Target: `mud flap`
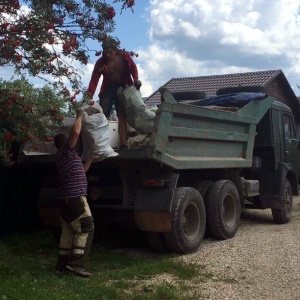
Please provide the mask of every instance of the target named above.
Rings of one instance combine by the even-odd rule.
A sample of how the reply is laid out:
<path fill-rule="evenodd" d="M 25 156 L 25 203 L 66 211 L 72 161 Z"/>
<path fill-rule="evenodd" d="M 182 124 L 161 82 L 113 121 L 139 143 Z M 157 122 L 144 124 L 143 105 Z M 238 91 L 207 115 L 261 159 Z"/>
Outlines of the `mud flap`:
<path fill-rule="evenodd" d="M 171 174 L 171 180 L 168 186 L 155 187 L 153 186 L 142 187 L 142 186 L 137 189 L 137 195 L 134 208 L 134 213 L 135 221 L 139 229 L 143 231 L 158 232 L 171 232 L 171 210 L 174 193 L 179 175 L 177 174 Z"/>

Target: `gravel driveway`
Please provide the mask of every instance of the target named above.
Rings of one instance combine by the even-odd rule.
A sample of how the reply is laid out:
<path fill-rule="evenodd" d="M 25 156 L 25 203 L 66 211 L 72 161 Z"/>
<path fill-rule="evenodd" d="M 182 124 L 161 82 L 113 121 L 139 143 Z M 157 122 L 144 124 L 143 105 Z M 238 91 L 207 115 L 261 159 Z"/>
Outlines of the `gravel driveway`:
<path fill-rule="evenodd" d="M 199 284 L 201 299 L 242 299 L 240 300 L 257 299 L 284 300 L 300 299 L 300 197 L 294 197 L 294 209 L 292 219 L 288 224 L 282 225 L 274 224 L 272 219 L 271 210 L 246 210 L 242 215 L 241 225 L 237 233 L 234 238 L 223 241 L 208 239 L 204 240 L 201 247 L 197 253 L 181 256 L 179 259 L 185 262 L 199 264 L 205 266 L 205 270 L 210 274 L 209 278 Z"/>

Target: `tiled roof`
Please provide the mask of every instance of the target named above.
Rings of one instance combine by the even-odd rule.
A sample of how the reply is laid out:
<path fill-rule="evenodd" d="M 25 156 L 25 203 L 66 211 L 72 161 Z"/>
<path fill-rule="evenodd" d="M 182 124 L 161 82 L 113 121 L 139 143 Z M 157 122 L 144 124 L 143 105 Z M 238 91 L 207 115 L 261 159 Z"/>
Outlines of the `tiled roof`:
<path fill-rule="evenodd" d="M 204 76 L 194 77 L 178 78 L 174 78 L 167 82 L 164 86 L 168 88 L 171 92 L 186 91 L 203 91 L 206 93 L 206 97 L 210 97 L 216 95 L 216 91 L 220 88 L 226 87 L 243 86 L 256 86 L 258 85 L 266 87 L 274 78 L 281 74 L 283 74 L 281 70 L 271 70 L 267 71 L 263 71 L 242 73 L 220 75 Z M 159 91 L 157 90 L 144 101 L 148 105 L 158 105 L 161 101 L 161 97 Z"/>

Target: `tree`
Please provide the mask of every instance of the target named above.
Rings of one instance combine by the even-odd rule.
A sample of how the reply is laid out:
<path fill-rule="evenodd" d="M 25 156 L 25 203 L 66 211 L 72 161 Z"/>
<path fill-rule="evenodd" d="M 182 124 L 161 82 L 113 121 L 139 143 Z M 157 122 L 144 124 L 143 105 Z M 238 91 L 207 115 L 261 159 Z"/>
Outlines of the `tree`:
<path fill-rule="evenodd" d="M 107 39 L 108 33 L 112 33 L 115 28 L 114 17 L 116 13 L 112 5 L 118 2 L 122 3 L 121 12 L 125 9 L 129 8 L 133 11 L 134 0 L 80 0 L 23 0 L 23 6 L 20 0 L 2 0 L 0 3 L 0 66 L 14 66 L 17 73 L 22 74 L 27 72 L 32 76 L 37 76 L 45 79 L 49 74 L 56 80 L 55 84 L 62 89 L 65 87 L 64 80 L 68 79 L 72 89 L 75 91 L 81 88 L 80 70 L 74 68 L 72 61 L 76 60 L 83 64 L 87 64 L 89 59 L 89 52 L 93 49 L 89 49 L 87 43 L 90 39 L 98 41 L 100 43 Z"/>
<path fill-rule="evenodd" d="M 60 126 L 63 116 L 61 109 L 63 102 L 77 106 L 76 96 L 84 90 L 81 85 L 80 70 L 74 67 L 74 61 L 84 64 L 88 63 L 90 50 L 88 44 L 88 40 L 95 40 L 101 43 L 109 41 L 109 36 L 115 29 L 114 17 L 115 13 L 114 4 L 121 3 L 121 13 L 125 8 L 133 10 L 134 0 L 22 0 L 0 0 L 0 67 L 13 66 L 16 73 L 22 76 L 36 76 L 46 80 L 50 75 L 55 90 L 47 86 L 37 90 L 25 80 L 20 80 L 12 82 L 0 82 L 0 164 L 11 165 L 15 162 L 17 150 L 22 148 L 25 142 L 31 140 L 40 140 L 51 141 L 47 129 L 49 124 Z M 85 104 L 89 99 L 83 94 L 83 100 L 80 104 Z M 71 87 L 71 92 L 66 86 L 66 80 Z M 96 55 L 100 55 L 100 51 L 94 50 Z M 136 55 L 132 51 L 130 55 Z"/>
<path fill-rule="evenodd" d="M 19 151 L 27 142 L 31 142 L 34 150 L 35 148 L 35 142 L 43 141 L 48 142 L 54 140 L 49 131 L 49 124 L 54 129 L 62 126 L 66 108 L 66 104 L 62 96 L 49 86 L 45 86 L 41 88 L 36 88 L 26 80 L 17 80 L 12 82 L 0 81 L 0 162 L 5 165 L 10 165 L 14 164 Z"/>

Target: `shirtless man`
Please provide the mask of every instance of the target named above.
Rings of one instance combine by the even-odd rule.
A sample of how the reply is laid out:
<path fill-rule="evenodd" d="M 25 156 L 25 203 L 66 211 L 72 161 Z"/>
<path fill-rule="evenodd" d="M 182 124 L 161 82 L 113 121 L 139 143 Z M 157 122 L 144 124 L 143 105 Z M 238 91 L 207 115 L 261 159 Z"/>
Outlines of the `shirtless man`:
<path fill-rule="evenodd" d="M 99 80 L 102 74 L 103 76 L 103 81 L 100 90 L 99 96 L 100 100 L 100 104 L 107 119 L 111 113 L 112 106 L 115 105 L 116 110 L 119 122 L 118 125 L 118 130 L 121 144 L 120 149 L 127 149 L 127 124 L 125 110 L 117 96 L 117 91 L 120 86 L 141 86 L 141 82 L 138 78 L 138 71 L 136 65 L 130 55 L 126 52 L 119 49 L 119 41 L 109 37 L 103 44 L 103 56 L 99 58 L 96 62 L 89 85 L 87 93 L 92 98 L 94 94 Z"/>

